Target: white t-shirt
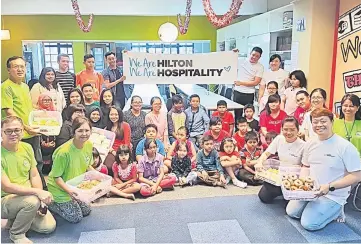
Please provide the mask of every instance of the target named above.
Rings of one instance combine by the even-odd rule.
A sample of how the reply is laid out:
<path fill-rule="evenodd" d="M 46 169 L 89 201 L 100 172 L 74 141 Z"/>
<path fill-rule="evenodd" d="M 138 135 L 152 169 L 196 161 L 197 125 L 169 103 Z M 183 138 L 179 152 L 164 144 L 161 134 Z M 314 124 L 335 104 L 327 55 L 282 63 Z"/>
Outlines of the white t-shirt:
<path fill-rule="evenodd" d="M 248 59 L 246 60 L 240 61 L 238 67 L 238 80 L 241 81 L 254 81 L 256 77 L 258 77 L 262 78 L 263 76 L 264 68 L 262 64 L 258 62 L 259 63 L 251 63 Z M 242 93 L 252 94 L 256 91 L 254 86 L 250 87 L 242 86 L 235 86 L 234 89 L 235 90 Z"/>
<path fill-rule="evenodd" d="M 266 150 L 267 153 L 273 154 L 278 153 L 278 156 L 280 161 L 282 165 L 301 165 L 303 153 L 305 142 L 299 138 L 297 138 L 294 142 L 290 143 L 288 143 L 283 135 L 278 135 L 271 143 Z"/>
<path fill-rule="evenodd" d="M 361 163 L 358 151 L 352 143 L 335 134 L 330 138 L 322 141 L 317 138 L 313 138 L 307 142 L 306 142 L 302 161 L 304 165 L 310 166 L 310 176 L 318 180 L 319 184 L 328 184 L 341 179 L 349 172 L 361 171 Z M 337 189 L 331 193 L 331 191 L 325 196 L 341 205 L 345 204 L 352 186 L 341 189 Z"/>
<path fill-rule="evenodd" d="M 276 71 L 269 70 L 265 72 L 264 72 L 261 83 L 259 84 L 263 85 L 267 85 L 270 81 L 276 81 L 278 84 L 278 91 L 279 95 L 282 95 L 285 89 L 285 79 L 289 77 L 289 73 L 281 68 Z M 264 95 L 268 95 L 268 92 L 266 88 L 264 94 Z"/>
<path fill-rule="evenodd" d="M 297 108 L 296 94 L 298 91 L 305 90 L 306 92 L 306 89 L 301 87 L 297 88 L 289 87 L 284 92 L 283 96 L 287 97 L 286 98 L 285 107 L 284 111 L 290 116 L 293 116 Z"/>
<path fill-rule="evenodd" d="M 306 134 L 307 134 L 306 141 L 308 141 L 313 138 L 317 138 L 319 136 L 314 132 L 311 121 L 310 116 L 311 111 L 305 113 L 303 122 L 300 128 L 300 131 Z"/>

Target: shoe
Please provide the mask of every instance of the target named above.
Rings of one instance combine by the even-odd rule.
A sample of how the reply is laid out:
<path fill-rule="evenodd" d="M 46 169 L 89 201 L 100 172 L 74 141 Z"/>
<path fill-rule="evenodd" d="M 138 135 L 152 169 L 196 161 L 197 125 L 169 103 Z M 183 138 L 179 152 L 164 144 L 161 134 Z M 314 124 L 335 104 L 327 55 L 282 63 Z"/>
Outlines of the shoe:
<path fill-rule="evenodd" d="M 246 188 L 247 187 L 247 183 L 240 181 L 236 179 L 234 179 L 233 181 L 232 179 L 233 185 L 234 185 L 241 188 Z"/>
<path fill-rule="evenodd" d="M 231 182 L 231 177 L 228 175 L 226 178 L 226 184 L 229 184 L 230 180 Z"/>
<path fill-rule="evenodd" d="M 20 244 L 24 244 L 24 243 L 28 244 L 32 244 L 33 242 L 26 237 L 25 236 L 21 238 L 18 239 L 14 238 L 10 233 L 10 238 L 15 244 L 19 243 Z"/>

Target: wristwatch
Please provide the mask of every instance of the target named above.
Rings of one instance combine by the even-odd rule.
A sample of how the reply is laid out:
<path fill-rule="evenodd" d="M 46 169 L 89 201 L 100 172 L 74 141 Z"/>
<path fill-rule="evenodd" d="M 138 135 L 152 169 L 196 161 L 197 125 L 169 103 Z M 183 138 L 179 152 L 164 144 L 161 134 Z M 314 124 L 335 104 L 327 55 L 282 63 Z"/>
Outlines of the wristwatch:
<path fill-rule="evenodd" d="M 335 187 L 334 187 L 330 185 L 329 186 L 329 191 L 333 192 L 334 190 L 335 192 Z"/>

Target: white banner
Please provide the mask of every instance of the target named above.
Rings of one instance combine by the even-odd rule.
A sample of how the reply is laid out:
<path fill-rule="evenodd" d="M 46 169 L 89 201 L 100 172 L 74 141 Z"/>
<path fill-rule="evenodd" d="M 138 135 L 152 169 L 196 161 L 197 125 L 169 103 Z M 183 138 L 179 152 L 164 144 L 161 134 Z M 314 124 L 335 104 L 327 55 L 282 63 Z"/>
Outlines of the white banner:
<path fill-rule="evenodd" d="M 237 81 L 237 68 L 238 52 L 229 51 L 227 52 L 218 52 L 199 54 L 153 54 L 137 52 L 127 52 L 123 54 L 123 71 L 126 78 L 126 83 L 137 84 L 153 83 L 156 84 L 175 84 L 179 83 L 186 84 L 233 84 L 236 79 Z"/>

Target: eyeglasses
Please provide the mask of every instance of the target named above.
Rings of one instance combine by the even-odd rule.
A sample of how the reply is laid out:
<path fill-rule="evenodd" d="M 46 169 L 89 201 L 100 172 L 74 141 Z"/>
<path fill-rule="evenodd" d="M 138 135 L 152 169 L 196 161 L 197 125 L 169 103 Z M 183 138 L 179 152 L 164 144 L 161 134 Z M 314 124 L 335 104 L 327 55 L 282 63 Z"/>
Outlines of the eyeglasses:
<path fill-rule="evenodd" d="M 21 129 L 16 129 L 12 130 L 8 129 L 9 130 L 4 130 L 4 134 L 10 136 L 8 135 L 12 135 L 14 132 L 16 135 L 20 135 L 21 134 L 23 130 Z"/>
<path fill-rule="evenodd" d="M 46 102 L 52 102 L 52 100 L 50 99 L 44 99 L 41 101 Z"/>
<path fill-rule="evenodd" d="M 266 88 L 269 90 L 277 90 L 277 88 Z"/>
<path fill-rule="evenodd" d="M 25 66 L 20 65 L 22 66 L 16 65 L 12 66 L 13 69 L 15 69 L 19 70 L 17 69 L 24 70 L 25 70 Z"/>
<path fill-rule="evenodd" d="M 157 149 L 157 146 L 156 146 L 149 147 L 150 150 L 155 149 Z"/>
<path fill-rule="evenodd" d="M 316 96 L 318 97 L 311 97 L 312 100 L 321 100 L 325 99 L 321 96 Z"/>
<path fill-rule="evenodd" d="M 132 102 L 132 104 L 142 104 L 144 102 L 138 101 L 134 101 L 136 102 Z"/>

